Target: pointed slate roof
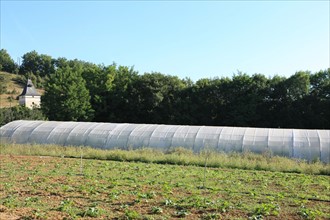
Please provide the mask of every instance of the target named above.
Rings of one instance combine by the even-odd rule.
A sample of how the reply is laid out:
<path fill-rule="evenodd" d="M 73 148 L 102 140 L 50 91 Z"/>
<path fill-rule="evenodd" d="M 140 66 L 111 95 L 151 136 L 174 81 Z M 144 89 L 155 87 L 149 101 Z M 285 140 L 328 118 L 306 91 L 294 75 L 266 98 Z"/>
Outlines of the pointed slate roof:
<path fill-rule="evenodd" d="M 35 88 L 31 80 L 29 78 L 28 80 L 23 90 L 23 91 L 20 96 L 40 96 L 40 95 Z"/>

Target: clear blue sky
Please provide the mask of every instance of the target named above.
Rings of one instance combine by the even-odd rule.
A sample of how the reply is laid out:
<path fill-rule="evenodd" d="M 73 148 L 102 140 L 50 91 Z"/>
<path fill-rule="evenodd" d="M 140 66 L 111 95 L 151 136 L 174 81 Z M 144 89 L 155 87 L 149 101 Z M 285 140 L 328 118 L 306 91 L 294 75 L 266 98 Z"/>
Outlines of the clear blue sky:
<path fill-rule="evenodd" d="M 329 1 L 170 1 L 7 1 L 1 0 L 1 48 L 5 48 L 15 61 L 26 53 L 35 50 L 40 54 L 47 54 L 54 58 L 63 57 L 70 59 L 78 59 L 95 63 L 109 65 L 115 62 L 120 65 L 131 66 L 140 73 L 155 71 L 165 74 L 176 75 L 181 78 L 189 77 L 195 81 L 201 78 L 232 76 L 237 70 L 250 74 L 261 73 L 267 76 L 279 75 L 284 76 L 289 76 L 300 70 L 309 70 L 313 72 L 330 67 L 329 58 L 330 48 L 329 43 L 330 21 L 329 14 L 330 8 Z"/>

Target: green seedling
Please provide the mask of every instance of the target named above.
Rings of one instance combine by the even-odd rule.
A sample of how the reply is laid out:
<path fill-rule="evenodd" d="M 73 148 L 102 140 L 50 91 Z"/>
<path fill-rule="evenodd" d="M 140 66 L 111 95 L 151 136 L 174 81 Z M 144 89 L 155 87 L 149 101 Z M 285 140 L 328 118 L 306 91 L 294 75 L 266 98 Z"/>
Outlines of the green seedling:
<path fill-rule="evenodd" d="M 8 195 L 10 196 L 8 196 L 3 200 L 2 204 L 8 208 L 13 208 L 18 207 L 18 200 L 16 196 Z"/>
<path fill-rule="evenodd" d="M 101 216 L 104 212 L 105 214 L 105 211 L 97 207 L 88 207 L 86 210 L 79 214 L 82 217 L 93 217 L 93 218 Z"/>
<path fill-rule="evenodd" d="M 56 209 L 59 211 L 61 211 L 67 213 L 71 216 L 75 216 L 77 212 L 77 208 L 74 207 L 74 203 L 73 201 L 69 199 L 64 199 L 66 200 L 61 201 L 60 206 Z"/>
<path fill-rule="evenodd" d="M 270 203 L 264 204 L 259 205 L 254 209 L 253 216 L 266 216 L 273 215 L 277 216 L 279 215 L 280 207 L 276 204 Z"/>
<path fill-rule="evenodd" d="M 155 206 L 153 208 L 152 206 L 151 213 L 154 214 L 160 214 L 164 211 L 163 210 L 161 207 Z"/>
<path fill-rule="evenodd" d="M 315 219 L 320 216 L 321 216 L 322 213 L 320 211 L 312 209 L 306 208 L 306 207 L 302 205 L 299 210 L 298 213 L 301 216 L 305 219 L 311 220 Z"/>
<path fill-rule="evenodd" d="M 190 213 L 186 210 L 180 210 L 175 212 L 175 216 L 178 217 L 182 218 L 188 216 L 189 214 Z"/>
<path fill-rule="evenodd" d="M 138 219 L 142 216 L 136 211 L 134 210 L 125 210 L 125 219 L 129 220 L 133 220 Z"/>

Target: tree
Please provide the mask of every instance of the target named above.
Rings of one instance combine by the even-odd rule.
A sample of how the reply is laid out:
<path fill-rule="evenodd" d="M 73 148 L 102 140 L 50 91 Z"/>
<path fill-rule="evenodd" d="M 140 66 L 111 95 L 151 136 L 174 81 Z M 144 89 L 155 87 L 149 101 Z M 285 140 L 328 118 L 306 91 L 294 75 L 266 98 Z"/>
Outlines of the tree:
<path fill-rule="evenodd" d="M 106 93 L 105 97 L 106 107 L 105 112 L 107 112 L 108 116 L 103 118 L 104 121 L 121 122 L 137 122 L 136 113 L 136 108 L 138 101 L 136 97 L 136 91 L 134 91 L 133 84 L 138 78 L 138 72 L 133 69 L 133 67 L 122 66 L 118 66 L 115 71 L 114 75 L 111 76 L 112 80 L 111 89 Z"/>
<path fill-rule="evenodd" d="M 310 76 L 311 87 L 309 95 L 303 99 L 303 104 L 305 111 L 304 123 L 304 127 L 312 128 L 316 128 L 329 129 L 330 127 L 330 68 L 326 69 L 328 70 L 320 71 Z"/>
<path fill-rule="evenodd" d="M 3 71 L 11 73 L 16 73 L 18 69 L 18 68 L 14 61 L 10 56 L 5 49 L 1 49 L 0 52 L 0 71 Z"/>
<path fill-rule="evenodd" d="M 175 100 L 174 96 L 178 95 L 178 91 L 184 87 L 184 83 L 176 77 L 161 74 L 161 73 L 154 72 L 152 73 L 145 73 L 144 75 L 140 76 L 133 82 L 133 86 L 134 98 L 136 104 L 134 112 L 137 120 L 136 122 L 143 123 L 175 123 L 175 113 L 174 104 Z"/>
<path fill-rule="evenodd" d="M 82 75 L 87 83 L 86 87 L 89 91 L 91 98 L 91 103 L 92 107 L 95 112 L 93 121 L 105 121 L 109 115 L 107 103 L 105 98 L 111 89 L 112 87 L 112 82 L 116 73 L 116 68 L 115 64 L 105 67 L 105 66 L 90 64 L 83 67 Z"/>
<path fill-rule="evenodd" d="M 68 67 L 64 67 L 56 70 L 55 74 L 51 75 L 48 81 L 45 86 L 45 94 L 41 98 L 41 107 L 46 116 L 51 120 L 76 121 L 87 121 L 93 118 L 93 111 L 90 103 L 90 99 L 89 92 L 86 87 L 86 82 L 82 77 L 80 71 L 76 69 Z"/>
<path fill-rule="evenodd" d="M 224 105 L 219 114 L 223 113 L 222 118 L 222 124 L 230 126 L 255 126 L 257 119 L 258 121 L 257 111 L 257 107 L 260 102 L 264 98 L 260 96 L 262 88 L 263 90 L 266 79 L 260 75 L 257 74 L 251 77 L 246 74 L 239 72 L 238 74 L 233 76 L 232 80 L 231 80 L 220 87 L 222 91 L 224 100 Z"/>
<path fill-rule="evenodd" d="M 53 74 L 55 71 L 55 62 L 50 56 L 42 54 L 40 56 L 36 51 L 32 51 L 23 55 L 22 65 L 20 66 L 19 73 L 24 75 L 30 72 L 37 76 L 44 77 L 48 75 Z"/>
<path fill-rule="evenodd" d="M 276 76 L 269 82 L 269 86 L 266 97 L 264 103 L 264 107 L 267 106 L 264 111 L 268 108 L 268 116 L 264 118 L 264 121 L 268 121 L 269 123 L 267 127 L 295 128 L 306 128 L 304 124 L 308 119 L 304 117 L 306 117 L 306 109 L 303 103 L 308 96 L 310 91 L 310 72 L 298 72 L 286 79 Z"/>
<path fill-rule="evenodd" d="M 181 94 L 182 91 L 187 87 L 187 83 L 191 83 L 190 82 L 182 80 L 175 76 L 166 75 L 166 76 L 161 77 L 161 81 L 160 85 L 162 88 L 161 90 L 163 98 L 161 102 L 158 107 L 157 114 L 158 114 L 161 121 L 159 122 L 155 121 L 154 123 L 176 124 L 178 123 L 178 119 L 183 115 L 177 113 L 179 112 L 177 107 L 180 102 L 179 98 Z"/>
<path fill-rule="evenodd" d="M 40 60 L 39 55 L 36 51 L 32 51 L 27 53 L 22 56 L 22 63 L 19 70 L 19 73 L 23 75 L 29 72 L 31 72 L 35 74 L 38 72 L 39 74 L 39 66 Z"/>

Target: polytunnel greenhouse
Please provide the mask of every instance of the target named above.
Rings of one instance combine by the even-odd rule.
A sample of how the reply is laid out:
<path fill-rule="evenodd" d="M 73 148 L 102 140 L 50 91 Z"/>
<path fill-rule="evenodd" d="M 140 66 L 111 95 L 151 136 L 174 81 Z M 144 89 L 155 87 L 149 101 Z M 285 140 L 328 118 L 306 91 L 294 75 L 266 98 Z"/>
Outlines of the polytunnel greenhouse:
<path fill-rule="evenodd" d="M 326 163 L 330 163 L 330 130 L 281 129 L 267 128 L 231 127 L 197 126 L 164 125 L 150 124 L 105 123 L 83 122 L 34 121 L 24 121 L 20 120 L 9 123 L 0 128 L 0 137 L 1 143 L 16 143 L 23 144 L 27 143 L 89 146 L 97 148 L 112 149 L 116 148 L 123 149 L 133 149 L 147 147 L 166 150 L 172 147 L 183 147 L 198 152 L 206 148 L 221 152 L 242 152 L 246 151 L 258 153 L 270 152 L 275 155 L 311 160 L 318 159 Z"/>

